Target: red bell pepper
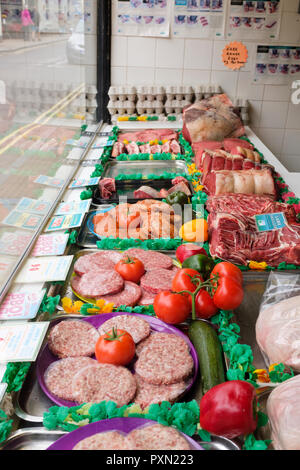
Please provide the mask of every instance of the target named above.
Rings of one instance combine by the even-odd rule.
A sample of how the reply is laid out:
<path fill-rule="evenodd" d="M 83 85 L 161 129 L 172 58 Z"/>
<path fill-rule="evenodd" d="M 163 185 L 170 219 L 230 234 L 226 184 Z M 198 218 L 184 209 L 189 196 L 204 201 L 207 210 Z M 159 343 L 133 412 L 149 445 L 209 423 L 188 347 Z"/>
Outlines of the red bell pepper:
<path fill-rule="evenodd" d="M 238 380 L 235 380 L 222 383 L 210 389 L 202 398 L 200 402 L 200 426 L 205 430 L 213 434 L 225 437 L 231 439 L 235 438 L 239 436 L 251 434 L 256 429 L 258 417 L 257 412 L 257 399 L 255 387 L 251 384 L 247 382 Z"/>
<path fill-rule="evenodd" d="M 202 254 L 207 256 L 207 253 L 205 249 L 195 244 L 188 243 L 182 245 L 177 248 L 176 253 L 176 257 L 180 263 L 183 263 L 186 259 L 190 257 L 198 254 Z"/>

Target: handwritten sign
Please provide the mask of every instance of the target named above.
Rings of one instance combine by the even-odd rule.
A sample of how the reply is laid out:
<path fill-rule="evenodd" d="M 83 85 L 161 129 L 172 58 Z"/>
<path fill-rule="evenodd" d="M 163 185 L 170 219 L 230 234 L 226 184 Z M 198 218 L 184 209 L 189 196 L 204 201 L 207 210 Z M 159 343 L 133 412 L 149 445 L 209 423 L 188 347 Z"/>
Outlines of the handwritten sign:
<path fill-rule="evenodd" d="M 248 52 L 246 47 L 243 43 L 235 41 L 227 44 L 223 50 L 222 57 L 223 62 L 225 66 L 232 70 L 237 70 L 241 68 L 246 64 L 248 57 Z"/>

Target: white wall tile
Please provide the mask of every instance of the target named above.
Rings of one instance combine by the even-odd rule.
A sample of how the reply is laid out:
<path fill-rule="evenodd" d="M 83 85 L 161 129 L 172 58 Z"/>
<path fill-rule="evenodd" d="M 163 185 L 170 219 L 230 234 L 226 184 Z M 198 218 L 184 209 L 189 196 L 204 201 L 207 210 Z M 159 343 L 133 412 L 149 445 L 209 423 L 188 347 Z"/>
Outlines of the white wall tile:
<path fill-rule="evenodd" d="M 287 130 L 288 129 L 296 129 L 300 130 L 300 104 L 296 105 L 291 103 L 289 104 L 288 115 L 286 125 Z M 299 149 L 299 154 L 300 152 L 300 147 Z"/>
<path fill-rule="evenodd" d="M 283 11 L 294 12 L 296 13 L 298 11 L 299 1 L 300 0 L 287 0 L 283 1 Z"/>
<path fill-rule="evenodd" d="M 122 85 L 127 83 L 127 68 L 125 67 L 111 67 L 111 85 L 115 86 Z"/>
<path fill-rule="evenodd" d="M 227 44 L 229 42 L 227 41 L 214 41 L 213 52 L 212 69 L 215 70 L 219 70 L 224 71 L 225 67 L 223 62 L 222 59 L 222 54 L 223 50 Z"/>
<path fill-rule="evenodd" d="M 193 70 L 188 69 L 184 69 L 183 74 L 183 84 L 186 85 L 196 86 L 197 85 L 203 85 L 210 84 L 211 80 L 211 74 L 210 70 L 201 70 L 191 69 Z"/>
<path fill-rule="evenodd" d="M 236 96 L 238 77 L 238 71 L 233 72 L 231 71 L 226 71 L 212 70 L 211 76 L 211 80 L 213 84 L 216 84 L 221 86 L 224 92 L 228 94 L 228 96 L 232 99 Z"/>
<path fill-rule="evenodd" d="M 240 71 L 238 75 L 237 96 L 243 98 L 251 100 L 256 100 L 260 101 L 263 99 L 264 89 L 264 85 L 254 84 L 252 78 L 252 73 L 248 72 Z"/>
<path fill-rule="evenodd" d="M 134 85 L 134 86 L 145 85 L 151 85 L 154 83 L 155 77 L 155 69 L 153 68 L 141 67 L 128 67 L 127 70 L 127 84 Z"/>
<path fill-rule="evenodd" d="M 286 130 L 285 133 L 284 139 L 283 141 L 282 154 L 291 155 L 299 155 L 300 141 L 300 132 L 297 130 Z"/>
<path fill-rule="evenodd" d="M 210 70 L 212 65 L 212 61 L 213 41 L 202 40 L 196 39 L 185 39 L 184 66 L 185 69 L 195 69 Z"/>
<path fill-rule="evenodd" d="M 157 68 L 155 74 L 155 84 L 159 85 L 160 84 L 164 86 L 171 85 L 181 85 L 182 83 L 182 77 L 183 73 L 182 69 L 173 69 Z"/>
<path fill-rule="evenodd" d="M 300 155 L 282 155 L 281 157 L 281 161 L 284 166 L 286 167 L 289 172 L 300 172 Z"/>
<path fill-rule="evenodd" d="M 285 128 L 286 121 L 287 117 L 288 107 L 288 103 L 286 102 L 264 101 L 262 107 L 260 125 L 260 127 L 279 129 Z"/>
<path fill-rule="evenodd" d="M 250 126 L 254 128 L 259 128 L 261 114 L 262 102 L 263 101 L 249 100 L 249 112 L 250 122 Z"/>
<path fill-rule="evenodd" d="M 290 99 L 291 94 L 290 87 L 286 85 L 265 85 L 265 89 L 263 99 L 267 101 L 289 101 Z"/>
<path fill-rule="evenodd" d="M 283 140 L 284 134 L 284 130 L 282 129 L 275 129 L 261 128 L 261 127 L 257 129 L 257 134 L 258 136 L 266 146 L 270 149 L 273 154 L 277 157 L 281 154 Z"/>
<path fill-rule="evenodd" d="M 159 38 L 156 42 L 156 67 L 163 68 L 182 68 L 184 61 L 184 41 L 181 39 L 165 39 Z"/>
<path fill-rule="evenodd" d="M 155 61 L 156 39 L 152 38 L 128 37 L 127 61 L 127 65 L 133 67 L 155 67 Z"/>
<path fill-rule="evenodd" d="M 111 65 L 114 66 L 127 66 L 127 37 L 118 36 L 114 36 L 112 37 L 111 46 Z"/>
<path fill-rule="evenodd" d="M 300 15 L 295 15 L 295 13 L 283 12 L 282 17 L 280 35 L 280 42 L 284 44 L 285 43 L 298 43 L 300 39 Z"/>

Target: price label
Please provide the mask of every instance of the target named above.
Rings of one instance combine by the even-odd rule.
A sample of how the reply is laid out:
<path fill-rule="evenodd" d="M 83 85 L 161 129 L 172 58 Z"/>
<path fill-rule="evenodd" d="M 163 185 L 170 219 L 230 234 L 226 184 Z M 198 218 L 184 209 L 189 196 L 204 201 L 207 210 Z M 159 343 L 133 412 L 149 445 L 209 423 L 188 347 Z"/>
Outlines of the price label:
<path fill-rule="evenodd" d="M 248 59 L 248 51 L 246 47 L 243 43 L 234 41 L 230 43 L 223 48 L 222 58 L 224 65 L 228 68 L 232 70 L 237 70 L 243 67 L 246 63 Z"/>

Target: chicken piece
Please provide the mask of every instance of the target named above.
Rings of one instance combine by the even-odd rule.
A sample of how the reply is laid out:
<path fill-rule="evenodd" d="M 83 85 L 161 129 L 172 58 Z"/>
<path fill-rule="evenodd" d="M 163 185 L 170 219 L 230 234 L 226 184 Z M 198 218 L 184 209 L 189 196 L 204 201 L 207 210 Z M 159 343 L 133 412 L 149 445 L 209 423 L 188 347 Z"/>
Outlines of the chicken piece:
<path fill-rule="evenodd" d="M 300 352 L 299 348 L 300 330 L 300 296 L 296 296 L 285 300 L 264 309 L 260 313 L 256 323 L 256 339 L 259 346 L 269 360 L 270 364 L 281 363 L 294 369 L 295 371 L 300 372 Z"/>
<path fill-rule="evenodd" d="M 171 152 L 170 141 L 169 141 L 165 143 L 164 143 L 162 147 L 162 153 L 169 153 Z"/>
<path fill-rule="evenodd" d="M 140 153 L 146 154 L 150 154 L 151 152 L 151 147 L 149 143 L 142 145 L 139 147 Z"/>
<path fill-rule="evenodd" d="M 299 399 L 300 391 L 300 375 L 298 375 L 278 385 L 271 393 L 268 398 L 266 408 L 271 427 L 271 433 L 272 443 L 275 450 L 300 450 L 300 403 Z"/>
<path fill-rule="evenodd" d="M 115 158 L 124 153 L 125 151 L 125 147 L 124 143 L 120 142 L 116 142 L 113 147 L 112 154 L 111 156 L 114 158 Z"/>
<path fill-rule="evenodd" d="M 136 142 L 130 142 L 130 144 L 126 145 L 126 149 L 128 154 L 130 155 L 139 154 L 140 152 L 138 145 L 137 146 Z"/>
<path fill-rule="evenodd" d="M 175 140 L 173 140 L 170 145 L 171 151 L 172 153 L 176 154 L 180 154 L 181 152 L 180 146 L 178 142 Z"/>

